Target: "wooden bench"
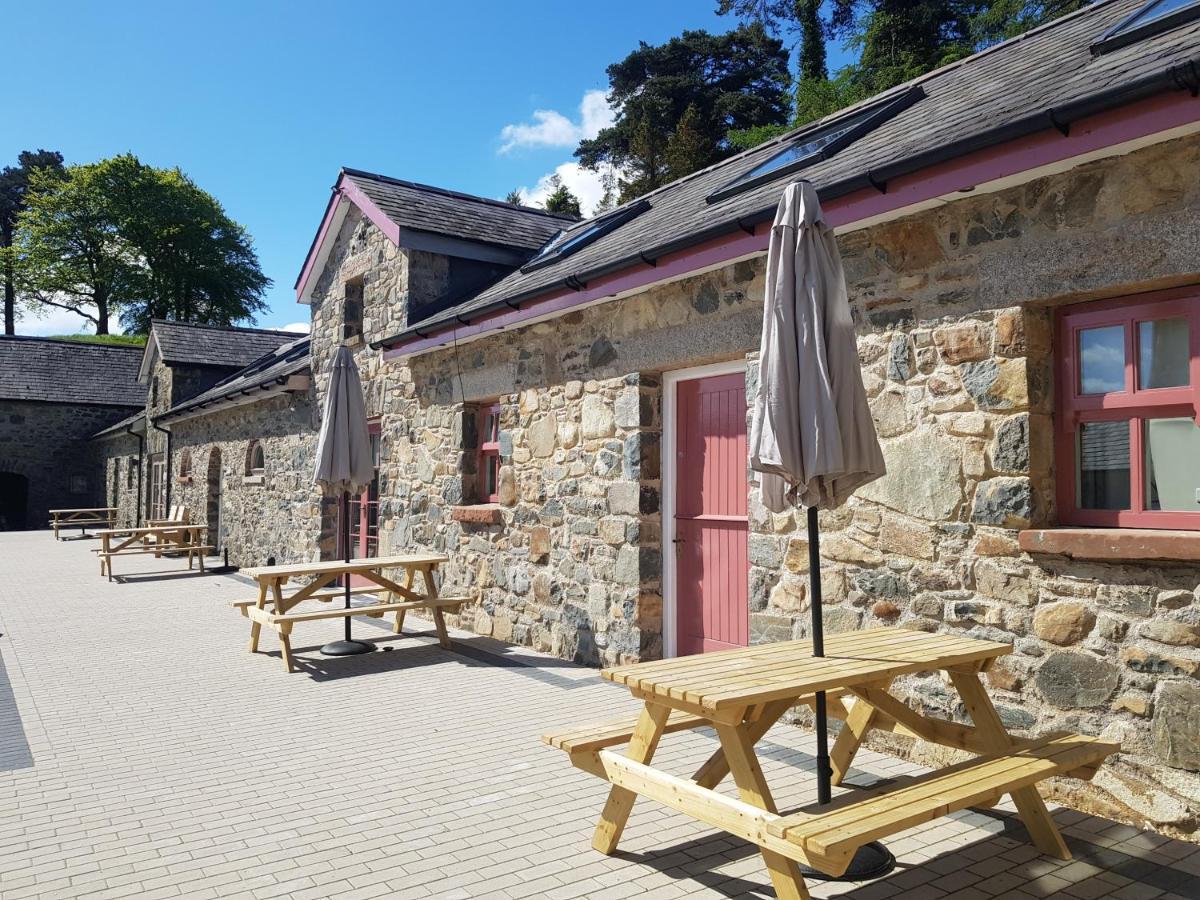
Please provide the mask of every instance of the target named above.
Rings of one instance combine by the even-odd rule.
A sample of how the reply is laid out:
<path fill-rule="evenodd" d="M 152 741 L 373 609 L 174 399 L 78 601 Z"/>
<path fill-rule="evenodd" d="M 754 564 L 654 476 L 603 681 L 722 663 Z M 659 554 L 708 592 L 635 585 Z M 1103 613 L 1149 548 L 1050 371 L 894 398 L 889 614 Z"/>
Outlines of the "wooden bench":
<path fill-rule="evenodd" d="M 88 527 L 101 526 L 112 528 L 115 524 L 118 508 L 112 507 L 101 508 L 59 509 L 49 511 L 52 519 L 51 523 L 55 539 L 60 540 L 60 530 L 64 528 L 72 528 L 79 527 L 82 536 Z"/>
<path fill-rule="evenodd" d="M 102 574 L 107 570 L 111 578 L 111 565 L 110 561 L 112 557 L 143 554 L 152 554 L 157 558 L 165 554 L 182 554 L 187 556 L 189 570 L 193 569 L 194 561 L 198 561 L 198 568 L 201 573 L 205 573 L 205 557 L 215 548 L 209 545 L 157 545 L 138 548 L 128 548 L 111 552 L 97 551 L 97 555 L 101 560 Z"/>
<path fill-rule="evenodd" d="M 278 633 L 284 663 L 289 673 L 295 670 L 291 653 L 290 637 L 293 626 L 298 623 L 359 616 L 380 618 L 389 613 L 394 613 L 397 617 L 395 631 L 399 634 L 405 612 L 426 609 L 438 612 L 453 611 L 468 601 L 465 597 L 432 597 L 416 600 L 388 601 L 361 606 L 337 607 L 300 612 L 288 612 L 278 613 L 258 606 L 256 601 L 235 604 L 245 616 L 258 626 L 268 626 Z M 367 592 L 359 589 L 358 594 Z M 380 592 L 378 587 L 372 592 Z M 344 596 L 344 590 L 338 594 Z"/>
<path fill-rule="evenodd" d="M 332 588 L 315 592 L 309 595 L 304 599 L 311 599 L 326 602 L 345 597 L 345 588 Z M 383 593 L 382 589 L 376 586 L 352 588 L 350 592 L 352 596 L 367 594 Z M 259 601 L 255 598 L 242 600 L 232 601 L 230 606 L 244 611 L 246 608 L 255 607 Z M 285 604 L 292 599 L 291 595 L 281 598 Z"/>
<path fill-rule="evenodd" d="M 846 800 L 814 813 L 800 812 L 775 818 L 766 825 L 767 834 L 801 848 L 809 864 L 836 876 L 843 873 L 858 847 L 973 806 L 992 807 L 1003 797 L 1054 776 L 1080 777 L 1089 781 L 1105 758 L 1119 751 L 1120 747 L 1088 736 L 1064 735 L 1037 739 L 1012 752 L 986 755 L 940 771 L 913 777 L 863 795 L 856 792 Z"/>

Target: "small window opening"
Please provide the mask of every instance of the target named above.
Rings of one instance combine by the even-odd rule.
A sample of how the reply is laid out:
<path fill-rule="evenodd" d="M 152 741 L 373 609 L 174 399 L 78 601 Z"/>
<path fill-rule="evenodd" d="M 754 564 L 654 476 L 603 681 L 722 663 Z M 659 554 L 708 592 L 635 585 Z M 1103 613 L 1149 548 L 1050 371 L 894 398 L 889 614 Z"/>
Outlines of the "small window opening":
<path fill-rule="evenodd" d="M 255 440 L 251 442 L 247 452 L 246 475 L 250 476 L 263 474 L 265 469 L 265 456 L 263 447 L 259 441 Z"/>
<path fill-rule="evenodd" d="M 501 408 L 499 403 L 480 404 L 477 412 L 478 434 L 477 467 L 477 494 L 481 502 L 494 503 L 499 501 L 498 489 L 500 462 L 500 445 L 499 441 Z"/>
<path fill-rule="evenodd" d="M 364 279 L 360 276 L 348 280 L 345 284 L 343 339 L 348 339 L 362 335 L 363 331 L 364 303 Z"/>

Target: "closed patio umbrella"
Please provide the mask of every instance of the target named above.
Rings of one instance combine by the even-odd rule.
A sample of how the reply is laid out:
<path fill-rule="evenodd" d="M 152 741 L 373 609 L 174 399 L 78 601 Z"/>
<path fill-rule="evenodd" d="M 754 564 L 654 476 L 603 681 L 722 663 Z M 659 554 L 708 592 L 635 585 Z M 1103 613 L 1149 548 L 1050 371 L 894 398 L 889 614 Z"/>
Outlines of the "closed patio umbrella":
<path fill-rule="evenodd" d="M 346 562 L 351 559 L 349 508 L 349 494 L 360 492 L 368 487 L 374 475 L 367 421 L 360 378 L 351 350 L 341 345 L 332 360 L 326 397 L 317 448 L 314 481 L 331 494 L 340 494 L 341 542 Z M 358 654 L 373 650 L 373 644 L 351 640 L 351 617 L 344 618 L 345 627 L 344 640 L 330 643 L 320 649 L 323 654 L 336 656 Z M 345 575 L 345 609 L 351 608 L 350 579 Z"/>
<path fill-rule="evenodd" d="M 769 243 L 763 328 L 760 347 L 760 373 L 754 407 L 749 451 L 751 468 L 761 473 L 761 494 L 765 507 L 779 513 L 800 505 L 807 506 L 807 520 L 813 653 L 824 656 L 817 509 L 840 507 L 857 488 L 885 474 L 885 466 L 862 381 L 843 268 L 832 229 L 825 220 L 813 185 L 803 181 L 788 185 L 779 203 Z M 818 803 L 830 802 L 831 772 L 828 749 L 826 698 L 823 692 L 816 695 Z M 891 863 L 891 854 L 878 845 L 853 864 L 846 877 L 861 877 Z"/>

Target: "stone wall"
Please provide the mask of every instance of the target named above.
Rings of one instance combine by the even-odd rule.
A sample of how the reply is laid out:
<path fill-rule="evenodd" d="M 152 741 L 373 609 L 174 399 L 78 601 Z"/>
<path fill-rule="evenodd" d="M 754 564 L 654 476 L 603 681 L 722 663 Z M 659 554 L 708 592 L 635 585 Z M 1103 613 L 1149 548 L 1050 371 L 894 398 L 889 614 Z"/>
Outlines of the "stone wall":
<path fill-rule="evenodd" d="M 121 526 L 135 526 L 143 520 L 145 482 L 140 467 L 138 438 L 127 433 L 106 436 L 91 443 L 91 452 L 95 454 L 98 466 L 102 472 L 105 505 L 117 507 L 117 524 Z"/>
<path fill-rule="evenodd" d="M 1200 705 L 1200 565 L 1088 563 L 1020 553 L 1015 536 L 1023 526 L 1054 524 L 1052 307 L 1200 281 L 1199 139 L 1189 138 L 1085 166 L 995 194 L 970 196 L 921 214 L 841 235 L 866 384 L 891 472 L 835 513 L 823 514 L 822 573 L 831 631 L 894 623 L 1009 642 L 1015 650 L 988 676 L 1003 717 L 1019 734 L 1071 728 L 1122 740 L 1126 751 L 1087 788 L 1058 788 L 1073 804 L 1179 835 L 1193 835 L 1200 812 Z M 435 258 L 395 248 L 368 223 L 348 216 L 313 300 L 314 377 L 320 393 L 329 356 L 340 339 L 342 283 L 366 275 L 366 341 L 357 347 L 371 414 L 382 418 L 382 549 L 428 548 L 448 552 L 444 589 L 471 597 L 459 625 L 583 661 L 603 664 L 662 654 L 660 471 L 662 372 L 713 361 L 748 357 L 748 391 L 753 394 L 762 297 L 762 259 L 744 262 L 549 321 L 390 365 L 365 344 L 403 326 L 407 301 L 437 295 L 446 269 Z M 770 515 L 752 495 L 749 585 L 753 640 L 785 639 L 807 633 L 807 550 L 799 517 Z M 502 408 L 500 504 L 470 506 L 471 404 L 498 400 Z M 962 720 L 962 706 L 942 678 L 914 676 L 899 686 L 914 704 Z M 885 746 L 912 756 L 928 752 L 891 739 Z"/>
<path fill-rule="evenodd" d="M 272 555 L 279 561 L 311 561 L 320 558 L 322 495 L 312 484 L 317 425 L 308 393 L 300 395 L 288 394 L 172 423 L 172 504 L 185 504 L 193 522 L 211 526 L 206 541 L 228 554 L 230 564 L 240 566 L 263 565 Z M 247 474 L 247 456 L 251 440 L 257 440 L 263 448 L 265 465 L 262 475 Z M 189 464 L 190 475 L 180 475 L 185 463 Z M 219 496 L 219 522 L 214 521 Z"/>
<path fill-rule="evenodd" d="M 11 473 L 26 478 L 28 487 L 25 526 L 32 529 L 49 527 L 48 509 L 101 506 L 106 496 L 103 470 L 89 449 L 87 437 L 135 412 L 133 408 L 113 406 L 64 404 L 0 400 L 0 473 Z M 72 482 L 82 477 L 82 484 Z"/>

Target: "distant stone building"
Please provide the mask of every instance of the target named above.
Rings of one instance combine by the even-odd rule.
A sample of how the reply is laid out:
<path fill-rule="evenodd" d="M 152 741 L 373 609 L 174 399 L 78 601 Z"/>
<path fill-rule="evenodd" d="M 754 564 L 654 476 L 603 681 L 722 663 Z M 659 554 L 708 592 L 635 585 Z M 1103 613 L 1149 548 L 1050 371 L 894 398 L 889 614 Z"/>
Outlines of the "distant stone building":
<path fill-rule="evenodd" d="M 103 504 L 106 492 L 87 440 L 92 434 L 126 417 L 144 405 L 145 389 L 137 380 L 141 348 L 92 344 L 43 338 L 0 336 L 0 530 L 47 528 L 50 509 L 94 507 Z"/>

